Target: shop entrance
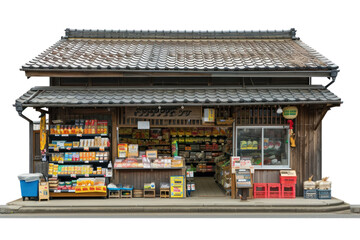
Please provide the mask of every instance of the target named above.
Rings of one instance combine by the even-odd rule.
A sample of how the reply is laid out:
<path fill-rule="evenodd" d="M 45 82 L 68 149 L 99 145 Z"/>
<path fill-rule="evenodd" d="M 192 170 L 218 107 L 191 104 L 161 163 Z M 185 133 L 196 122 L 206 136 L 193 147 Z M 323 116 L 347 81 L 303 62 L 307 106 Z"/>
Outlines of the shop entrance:
<path fill-rule="evenodd" d="M 232 152 L 232 127 L 218 126 L 201 126 L 197 127 L 193 127 L 157 127 L 146 129 L 140 129 L 128 127 L 120 127 L 118 131 L 119 144 L 126 144 L 138 147 L 138 151 L 135 155 L 139 158 L 146 156 L 148 151 L 155 151 L 157 156 L 152 159 L 153 168 L 162 167 L 161 160 L 177 156 L 183 157 L 186 168 L 184 174 L 186 178 L 187 197 L 224 197 L 231 189 L 229 160 Z M 162 175 L 153 175 L 153 182 L 157 182 L 161 185 L 161 181 L 166 181 L 163 170 Z"/>

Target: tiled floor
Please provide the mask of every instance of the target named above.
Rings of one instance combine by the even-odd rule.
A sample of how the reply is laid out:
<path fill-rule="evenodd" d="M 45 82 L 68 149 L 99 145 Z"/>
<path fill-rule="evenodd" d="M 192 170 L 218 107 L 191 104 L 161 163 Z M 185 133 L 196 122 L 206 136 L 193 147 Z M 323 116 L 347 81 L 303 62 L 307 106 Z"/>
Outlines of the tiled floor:
<path fill-rule="evenodd" d="M 197 177 L 195 178 L 195 182 L 196 190 L 193 192 L 191 192 L 191 197 L 225 197 L 225 195 L 224 193 L 216 183 L 213 177 Z"/>

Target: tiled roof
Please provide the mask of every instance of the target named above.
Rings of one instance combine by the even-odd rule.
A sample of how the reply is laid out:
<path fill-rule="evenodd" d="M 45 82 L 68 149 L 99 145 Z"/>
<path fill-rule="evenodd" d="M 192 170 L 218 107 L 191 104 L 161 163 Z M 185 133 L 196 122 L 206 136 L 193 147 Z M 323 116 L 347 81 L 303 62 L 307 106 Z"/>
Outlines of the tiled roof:
<path fill-rule="evenodd" d="M 294 28 L 288 31 L 229 32 L 175 32 L 139 31 L 73 30 L 67 29 L 64 37 L 40 55 L 23 66 L 21 70 L 30 71 L 155 71 L 195 71 L 200 72 L 223 71 L 317 71 L 329 71 L 338 69 L 336 65 L 309 47 L 296 37 Z"/>
<path fill-rule="evenodd" d="M 273 88 L 269 87 L 265 88 L 214 88 L 210 87 L 204 88 L 114 88 L 80 87 L 37 87 L 32 89 L 16 100 L 17 106 L 28 107 L 33 107 L 86 106 L 104 106 L 147 105 L 159 104 L 164 105 L 177 105 L 181 104 L 188 105 L 204 105 L 209 104 L 222 105 L 231 105 L 272 104 L 303 104 L 301 103 L 315 104 L 330 103 L 337 104 L 341 104 L 341 99 L 328 90 L 321 86 L 311 86 L 307 87 L 294 87 L 290 88 L 284 87 Z"/>

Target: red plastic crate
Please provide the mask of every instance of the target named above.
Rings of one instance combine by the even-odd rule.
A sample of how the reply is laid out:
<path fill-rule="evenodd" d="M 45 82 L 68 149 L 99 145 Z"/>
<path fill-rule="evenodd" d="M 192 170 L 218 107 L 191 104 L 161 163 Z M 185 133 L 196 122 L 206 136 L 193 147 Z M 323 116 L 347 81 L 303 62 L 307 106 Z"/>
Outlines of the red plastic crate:
<path fill-rule="evenodd" d="M 281 184 L 281 189 L 282 195 L 281 193 L 282 198 L 295 198 L 296 196 L 296 191 L 295 184 Z"/>
<path fill-rule="evenodd" d="M 280 183 L 283 184 L 296 184 L 297 180 L 297 176 L 280 176 Z"/>
<path fill-rule="evenodd" d="M 268 198 L 281 198 L 282 194 L 281 196 L 281 184 L 279 183 L 268 183 L 267 186 Z"/>
<path fill-rule="evenodd" d="M 253 197 L 256 198 L 267 198 L 267 183 L 254 183 L 253 193 Z"/>

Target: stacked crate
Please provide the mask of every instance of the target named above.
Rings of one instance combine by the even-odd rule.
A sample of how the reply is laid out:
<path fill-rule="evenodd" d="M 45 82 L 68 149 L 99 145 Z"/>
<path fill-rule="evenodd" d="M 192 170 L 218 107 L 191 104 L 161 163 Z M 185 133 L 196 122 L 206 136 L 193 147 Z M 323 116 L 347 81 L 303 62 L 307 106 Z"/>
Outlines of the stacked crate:
<path fill-rule="evenodd" d="M 282 170 L 281 169 L 280 174 L 281 193 L 282 198 L 295 198 L 296 196 L 296 185 L 297 179 L 296 172 L 293 170 Z"/>

